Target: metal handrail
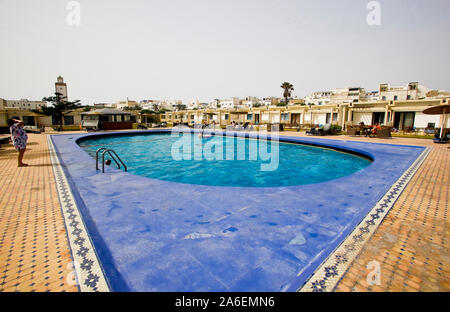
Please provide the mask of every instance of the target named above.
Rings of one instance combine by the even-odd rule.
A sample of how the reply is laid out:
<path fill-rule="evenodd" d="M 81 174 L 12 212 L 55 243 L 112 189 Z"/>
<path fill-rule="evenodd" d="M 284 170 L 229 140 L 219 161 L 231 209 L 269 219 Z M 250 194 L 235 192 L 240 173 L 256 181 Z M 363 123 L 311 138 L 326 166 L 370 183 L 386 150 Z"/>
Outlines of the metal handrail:
<path fill-rule="evenodd" d="M 125 170 L 126 173 L 127 171 L 127 167 L 125 164 L 117 154 L 114 150 L 110 149 L 106 149 L 102 154 L 102 171 L 104 174 L 104 167 L 105 163 L 104 158 L 106 153 L 108 153 L 116 163 L 118 165 L 118 169 L 120 169 L 120 165 L 121 164 L 122 164 Z M 117 160 L 116 158 L 117 156 Z M 120 162 L 120 164 L 118 163 Z"/>
<path fill-rule="evenodd" d="M 119 170 L 121 168 L 120 165 L 121 164 L 124 168 L 126 173 L 127 171 L 127 167 L 120 157 L 118 155 L 114 150 L 103 147 L 96 151 L 96 170 L 99 170 L 98 165 L 98 156 L 101 151 L 103 151 L 102 156 L 102 173 L 106 172 L 105 171 L 105 154 L 109 154 L 113 160 L 114 160 L 118 167 Z"/>
<path fill-rule="evenodd" d="M 116 155 L 112 154 L 110 150 L 108 149 L 109 150 L 105 150 L 102 154 L 102 171 L 104 172 L 105 155 L 105 154 L 109 154 L 110 156 L 115 162 L 118 167 L 117 169 L 120 169 L 120 164 L 116 158 L 116 156 L 119 157 Z"/>
<path fill-rule="evenodd" d="M 98 156 L 99 152 L 103 150 L 107 150 L 107 148 L 103 147 L 101 148 L 99 148 L 96 152 L 96 170 L 99 170 L 98 165 Z"/>

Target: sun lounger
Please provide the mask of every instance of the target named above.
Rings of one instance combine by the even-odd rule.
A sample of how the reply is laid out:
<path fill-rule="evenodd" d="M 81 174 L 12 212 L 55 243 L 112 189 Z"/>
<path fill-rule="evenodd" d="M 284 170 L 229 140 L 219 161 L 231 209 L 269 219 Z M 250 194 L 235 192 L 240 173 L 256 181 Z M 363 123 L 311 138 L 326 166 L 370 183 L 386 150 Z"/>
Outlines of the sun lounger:
<path fill-rule="evenodd" d="M 319 130 L 314 130 L 313 136 L 314 135 L 321 136 L 327 135 L 331 135 L 332 133 L 331 128 L 331 124 L 327 124 L 322 128 L 317 129 Z"/>
<path fill-rule="evenodd" d="M 82 127 L 86 129 L 86 131 L 98 131 L 99 129 L 99 121 L 97 120 L 83 120 L 82 123 Z"/>

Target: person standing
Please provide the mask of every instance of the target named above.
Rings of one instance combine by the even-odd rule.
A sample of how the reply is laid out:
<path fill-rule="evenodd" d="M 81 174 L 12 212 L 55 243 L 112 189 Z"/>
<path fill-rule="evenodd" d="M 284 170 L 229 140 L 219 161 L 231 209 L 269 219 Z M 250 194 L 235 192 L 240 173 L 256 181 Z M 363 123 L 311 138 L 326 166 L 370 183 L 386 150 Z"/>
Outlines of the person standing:
<path fill-rule="evenodd" d="M 24 123 L 17 117 L 13 117 L 7 121 L 9 126 L 10 126 L 10 130 L 12 142 L 14 146 L 19 153 L 18 158 L 18 167 L 25 167 L 29 165 L 24 163 L 23 164 L 23 159 L 26 148 L 28 137 L 24 128 Z"/>

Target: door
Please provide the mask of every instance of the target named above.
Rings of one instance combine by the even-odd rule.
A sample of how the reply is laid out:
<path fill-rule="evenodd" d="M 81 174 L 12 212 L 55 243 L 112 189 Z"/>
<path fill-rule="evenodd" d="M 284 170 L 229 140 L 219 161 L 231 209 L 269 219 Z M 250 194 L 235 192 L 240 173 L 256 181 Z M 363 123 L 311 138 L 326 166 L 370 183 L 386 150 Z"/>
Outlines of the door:
<path fill-rule="evenodd" d="M 384 125 L 385 116 L 385 112 L 374 112 L 372 118 L 372 123 L 373 125 L 377 123 L 381 125 Z"/>
<path fill-rule="evenodd" d="M 291 124 L 296 126 L 300 125 L 300 114 L 291 114 Z"/>
<path fill-rule="evenodd" d="M 409 112 L 407 113 L 403 113 L 405 114 L 404 119 L 403 127 L 404 129 L 413 128 L 414 126 L 415 112 Z"/>
<path fill-rule="evenodd" d="M 394 127 L 398 129 L 403 130 L 411 129 L 414 127 L 415 113 L 416 112 L 396 112 L 394 116 Z"/>

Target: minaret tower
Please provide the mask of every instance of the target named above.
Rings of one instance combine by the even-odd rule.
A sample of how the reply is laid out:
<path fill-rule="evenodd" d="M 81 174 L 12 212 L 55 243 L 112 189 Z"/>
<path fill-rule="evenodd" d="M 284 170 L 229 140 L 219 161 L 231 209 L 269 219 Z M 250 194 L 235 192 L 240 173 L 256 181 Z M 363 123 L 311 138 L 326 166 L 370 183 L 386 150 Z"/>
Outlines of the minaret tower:
<path fill-rule="evenodd" d="M 67 102 L 68 98 L 67 89 L 67 85 L 64 81 L 63 77 L 59 76 L 58 78 L 57 76 L 57 81 L 55 84 L 55 92 L 62 94 L 62 98 L 66 100 Z"/>

